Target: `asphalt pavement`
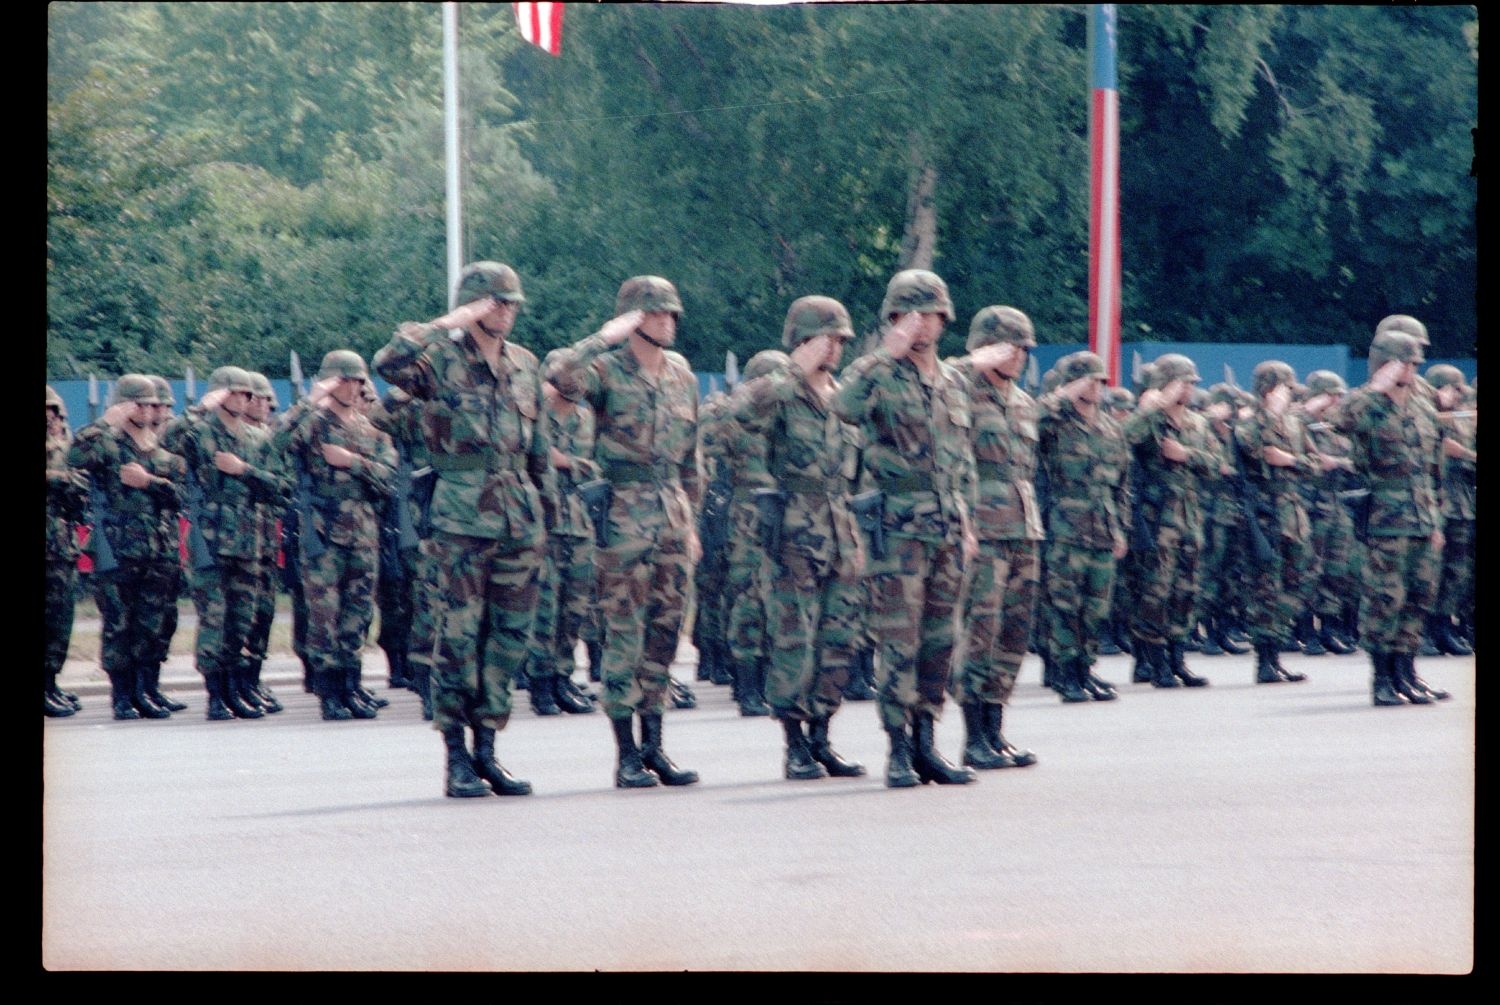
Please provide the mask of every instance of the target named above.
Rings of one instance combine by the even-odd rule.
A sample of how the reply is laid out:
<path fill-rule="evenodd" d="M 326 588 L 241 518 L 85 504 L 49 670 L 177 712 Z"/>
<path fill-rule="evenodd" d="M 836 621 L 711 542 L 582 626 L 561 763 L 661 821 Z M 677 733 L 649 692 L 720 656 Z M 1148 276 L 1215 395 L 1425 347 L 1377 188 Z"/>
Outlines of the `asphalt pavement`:
<path fill-rule="evenodd" d="M 496 744 L 500 761 L 536 787 L 530 798 L 444 799 L 442 742 L 405 691 L 375 721 L 322 722 L 292 660 L 267 665 L 286 712 L 257 721 L 207 722 L 191 665 L 171 668 L 167 688 L 192 707 L 164 721 L 114 722 L 98 692 L 84 689 L 84 712 L 44 723 L 41 965 L 52 970 L 308 970 L 1463 974 L 1474 966 L 1475 659 L 1421 659 L 1418 670 L 1454 698 L 1428 707 L 1372 708 L 1366 656 L 1283 657 L 1311 678 L 1302 684 L 1253 685 L 1252 656 L 1192 659 L 1210 688 L 1163 690 L 1128 683 L 1127 657 L 1105 658 L 1099 670 L 1121 689 L 1117 702 L 1065 705 L 1043 687 L 1030 657 L 1004 720 L 1006 737 L 1040 755 L 1034 767 L 986 772 L 972 785 L 889 790 L 881 784 L 886 746 L 872 703 L 849 703 L 833 723 L 834 746 L 870 767 L 868 778 L 784 781 L 779 726 L 739 715 L 726 689 L 695 681 L 700 707 L 666 713 L 665 750 L 703 780 L 685 789 L 614 790 L 612 737 L 602 714 L 537 718 L 519 693 L 516 713 Z M 938 746 L 955 760 L 962 744 L 962 719 L 952 704 L 938 727 Z M 368 657 L 366 682 L 383 683 L 384 660 Z M 692 682 L 690 662 L 674 672 Z"/>

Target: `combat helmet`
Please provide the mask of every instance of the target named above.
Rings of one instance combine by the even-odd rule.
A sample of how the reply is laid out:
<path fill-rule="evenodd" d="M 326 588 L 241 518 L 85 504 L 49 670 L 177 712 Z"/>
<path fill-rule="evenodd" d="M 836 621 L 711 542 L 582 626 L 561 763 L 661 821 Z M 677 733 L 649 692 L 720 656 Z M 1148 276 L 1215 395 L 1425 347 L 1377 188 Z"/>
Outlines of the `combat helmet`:
<path fill-rule="evenodd" d="M 153 374 L 148 376 L 152 382 L 157 394 L 159 404 L 169 406 L 175 405 L 175 397 L 169 382 L 163 376 Z"/>
<path fill-rule="evenodd" d="M 1368 352 L 1368 372 L 1371 376 L 1385 364 L 1392 361 L 1409 362 L 1419 364 L 1425 362 L 1423 347 L 1415 336 L 1407 332 L 1390 329 L 1375 334 Z"/>
<path fill-rule="evenodd" d="M 790 365 L 792 359 L 785 353 L 778 350 L 763 350 L 750 358 L 742 373 L 743 380 L 751 380 Z"/>
<path fill-rule="evenodd" d="M 455 307 L 489 296 L 504 302 L 522 304 L 525 300 L 520 279 L 514 269 L 507 265 L 492 261 L 479 261 L 467 265 L 461 270 L 455 293 Z"/>
<path fill-rule="evenodd" d="M 1413 336 L 1424 347 L 1431 343 L 1424 323 L 1412 316 L 1401 314 L 1394 314 L 1383 318 L 1377 325 L 1375 331 L 1376 336 L 1388 331 L 1404 332 Z"/>
<path fill-rule="evenodd" d="M 820 335 L 827 335 L 842 340 L 853 339 L 854 333 L 849 313 L 839 301 L 826 296 L 815 295 L 798 298 L 789 308 L 785 320 L 782 339 L 784 348 L 789 351 Z"/>
<path fill-rule="evenodd" d="M 1306 383 L 1309 394 L 1313 396 L 1324 394 L 1337 396 L 1347 392 L 1347 385 L 1344 379 L 1338 374 L 1330 370 L 1315 370 L 1308 374 Z"/>
<path fill-rule="evenodd" d="M 1056 389 L 1061 383 L 1061 375 L 1055 366 L 1048 369 L 1042 376 L 1040 390 L 1042 394 L 1046 394 Z"/>
<path fill-rule="evenodd" d="M 277 403 L 277 396 L 273 386 L 270 381 L 264 374 L 257 372 L 251 372 L 250 376 L 255 388 L 254 395 L 259 398 L 268 399 L 274 407 Z"/>
<path fill-rule="evenodd" d="M 684 312 L 676 287 L 668 280 L 659 276 L 645 275 L 633 277 L 624 281 L 618 290 L 615 308 L 616 317 L 636 309 L 645 312 L 669 312 L 679 316 Z"/>
<path fill-rule="evenodd" d="M 211 372 L 209 379 L 209 390 L 226 389 L 232 391 L 241 391 L 254 394 L 254 386 L 247 371 L 236 366 L 226 365 L 217 368 Z"/>
<path fill-rule="evenodd" d="M 1030 350 L 1037 346 L 1032 323 L 1026 314 L 1013 307 L 1002 305 L 993 305 L 981 309 L 972 319 L 965 349 L 970 352 L 982 347 L 999 343 L 1014 344 Z"/>
<path fill-rule="evenodd" d="M 1153 386 L 1162 387 L 1174 380 L 1179 380 L 1196 383 L 1201 379 L 1193 360 L 1185 355 L 1177 353 L 1168 353 L 1157 358 L 1152 364 L 1155 368 L 1154 378 L 1156 382 Z"/>
<path fill-rule="evenodd" d="M 328 352 L 323 358 L 318 376 L 319 380 L 335 377 L 368 380 L 368 370 L 362 357 L 352 350 L 342 349 Z"/>
<path fill-rule="evenodd" d="M 1425 378 L 1434 389 L 1452 385 L 1458 386 L 1462 391 L 1466 386 L 1466 380 L 1461 370 L 1450 364 L 1435 364 L 1426 371 Z"/>
<path fill-rule="evenodd" d="M 1108 392 L 1106 398 L 1107 407 L 1113 411 L 1123 413 L 1133 410 L 1136 404 L 1135 396 L 1128 388 L 1120 387 L 1111 387 Z"/>
<path fill-rule="evenodd" d="M 1056 368 L 1060 378 L 1059 383 L 1066 384 L 1081 378 L 1090 377 L 1101 380 L 1107 380 L 1107 370 L 1101 357 L 1090 351 L 1085 350 L 1068 354 L 1058 361 Z"/>
<path fill-rule="evenodd" d="M 66 419 L 66 406 L 63 399 L 52 386 L 46 385 L 46 408 L 56 410 L 62 418 Z"/>
<path fill-rule="evenodd" d="M 911 313 L 940 313 L 951 323 L 956 317 L 945 281 L 932 271 L 913 269 L 897 273 L 889 282 L 881 307 L 881 319 L 888 319 L 894 314 Z"/>
<path fill-rule="evenodd" d="M 136 373 L 122 375 L 115 384 L 114 397 L 116 403 L 128 402 L 153 405 L 159 403 L 156 388 L 148 376 Z"/>
<path fill-rule="evenodd" d="M 1252 388 L 1256 396 L 1263 397 L 1277 386 L 1284 385 L 1290 387 L 1296 384 L 1295 373 L 1289 364 L 1278 360 L 1269 360 L 1258 363 L 1252 372 Z"/>

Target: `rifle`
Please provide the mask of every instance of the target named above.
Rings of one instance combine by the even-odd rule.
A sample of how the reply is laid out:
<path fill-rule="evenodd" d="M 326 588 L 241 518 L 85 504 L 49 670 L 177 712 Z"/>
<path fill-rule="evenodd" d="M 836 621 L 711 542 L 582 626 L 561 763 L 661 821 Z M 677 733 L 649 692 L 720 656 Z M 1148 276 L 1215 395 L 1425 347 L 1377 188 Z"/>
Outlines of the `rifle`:
<path fill-rule="evenodd" d="M 761 545 L 769 557 L 779 562 L 782 534 L 788 497 L 786 493 L 774 488 L 756 488 L 751 494 L 759 515 L 758 528 Z"/>
<path fill-rule="evenodd" d="M 1274 561 L 1275 555 L 1260 523 L 1259 516 L 1264 508 L 1263 501 L 1246 474 L 1238 446 L 1237 437 L 1231 426 L 1230 440 L 1235 463 L 1237 492 L 1249 533 L 1254 557 L 1258 562 L 1267 563 Z"/>
<path fill-rule="evenodd" d="M 700 518 L 700 539 L 705 557 L 717 555 L 727 547 L 732 486 L 727 464 L 718 464 L 714 479 L 708 485 Z"/>
<path fill-rule="evenodd" d="M 201 572 L 216 566 L 216 557 L 208 545 L 203 529 L 203 491 L 196 474 L 190 467 L 186 493 L 184 493 L 183 512 L 189 522 L 188 539 L 189 565 L 194 572 Z"/>
<path fill-rule="evenodd" d="M 607 479 L 602 478 L 580 483 L 575 490 L 583 502 L 593 524 L 595 543 L 600 549 L 609 547 L 608 530 L 608 515 L 613 495 L 613 484 Z"/>
<path fill-rule="evenodd" d="M 91 479 L 91 488 L 89 496 L 89 504 L 91 528 L 89 542 L 93 547 L 93 569 L 94 573 L 107 574 L 118 569 L 118 562 L 108 538 L 107 527 L 113 523 L 113 514 L 106 506 L 104 493 L 99 491 L 97 483 Z"/>
<path fill-rule="evenodd" d="M 866 533 L 871 556 L 876 560 L 884 560 L 887 555 L 887 546 L 884 532 L 885 494 L 883 490 L 875 489 L 854 496 L 850 499 L 849 507 L 859 527 Z"/>
<path fill-rule="evenodd" d="M 303 556 L 308 559 L 318 559 L 326 550 L 326 543 L 318 531 L 313 518 L 314 505 L 313 498 L 312 480 L 304 461 L 299 458 L 297 465 L 297 482 L 292 506 L 296 512 L 299 536 L 302 544 Z"/>
<path fill-rule="evenodd" d="M 417 546 L 417 542 L 431 535 L 431 506 L 437 480 L 437 471 L 430 466 L 423 466 L 410 473 L 409 506 L 407 510 L 407 524 L 412 531 L 409 539 L 404 529 L 400 546 L 405 549 Z M 410 513 L 413 506 L 418 514 L 414 523 L 410 519 Z"/>
<path fill-rule="evenodd" d="M 1163 499 L 1160 485 L 1153 479 L 1145 477 L 1145 465 L 1133 458 L 1131 466 L 1130 483 L 1136 497 L 1131 508 L 1132 521 L 1130 545 L 1130 551 L 1137 555 L 1153 554 L 1156 549 L 1156 532 L 1146 517 L 1147 504 L 1159 512 Z"/>

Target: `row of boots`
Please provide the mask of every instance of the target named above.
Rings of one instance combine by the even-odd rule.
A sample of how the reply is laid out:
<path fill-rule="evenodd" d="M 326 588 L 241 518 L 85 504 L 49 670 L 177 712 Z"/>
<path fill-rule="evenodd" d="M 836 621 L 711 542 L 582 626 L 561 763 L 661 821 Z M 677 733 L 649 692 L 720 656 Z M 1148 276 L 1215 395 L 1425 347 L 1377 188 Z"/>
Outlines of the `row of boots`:
<path fill-rule="evenodd" d="M 82 704 L 77 694 L 61 690 L 56 680 L 56 674 L 49 671 L 44 678 L 44 717 L 65 717 L 72 716 L 82 709 Z"/>
<path fill-rule="evenodd" d="M 160 664 L 153 663 L 106 671 L 110 681 L 112 717 L 117 720 L 156 719 L 168 718 L 173 712 L 185 710 L 188 706 L 166 697 L 159 689 Z"/>
<path fill-rule="evenodd" d="M 867 773 L 862 764 L 846 760 L 833 750 L 829 738 L 830 716 L 822 716 L 809 720 L 804 733 L 803 721 L 782 714 L 780 718 L 786 738 L 786 753 L 784 763 L 784 777 L 790 780 L 808 780 L 829 777 L 861 777 Z"/>
<path fill-rule="evenodd" d="M 1373 667 L 1372 702 L 1374 706 L 1391 706 L 1407 704 L 1423 705 L 1449 699 L 1452 695 L 1445 690 L 1432 687 L 1418 675 L 1415 669 L 1414 654 L 1378 651 L 1370 653 Z"/>
<path fill-rule="evenodd" d="M 360 684 L 361 668 L 357 665 L 315 672 L 313 681 L 314 691 L 319 700 L 321 717 L 326 721 L 345 721 L 353 719 L 375 719 L 379 709 L 389 705 L 389 701 L 374 694 Z"/>
<path fill-rule="evenodd" d="M 1119 695 L 1113 685 L 1092 672 L 1092 666 L 1086 656 L 1069 654 L 1056 658 L 1045 651 L 1042 655 L 1043 685 L 1057 692 L 1061 700 L 1066 703 L 1115 700 Z"/>
<path fill-rule="evenodd" d="M 454 725 L 443 729 L 442 734 L 446 750 L 445 796 L 456 798 L 483 797 L 493 792 L 497 796 L 531 795 L 532 788 L 529 782 L 516 778 L 495 760 L 494 748 L 496 729 L 484 726 L 472 727 L 473 741 L 472 753 L 466 745 L 465 731 L 463 725 Z"/>
<path fill-rule="evenodd" d="M 636 742 L 632 717 L 614 718 L 611 722 L 617 746 L 617 757 L 615 783 L 616 788 L 638 788 L 653 787 L 659 784 L 670 786 L 686 786 L 700 781 L 697 772 L 679 768 L 666 754 L 662 745 L 662 714 L 641 712 L 638 716 L 640 723 L 640 743 Z"/>
<path fill-rule="evenodd" d="M 977 777 L 970 768 L 957 766 L 948 761 L 936 749 L 934 743 L 935 718 L 931 712 L 918 712 L 913 717 L 910 728 L 903 726 L 885 726 L 890 743 L 885 782 L 886 786 L 893 788 L 911 787 L 934 782 L 938 784 L 967 784 L 975 781 Z"/>

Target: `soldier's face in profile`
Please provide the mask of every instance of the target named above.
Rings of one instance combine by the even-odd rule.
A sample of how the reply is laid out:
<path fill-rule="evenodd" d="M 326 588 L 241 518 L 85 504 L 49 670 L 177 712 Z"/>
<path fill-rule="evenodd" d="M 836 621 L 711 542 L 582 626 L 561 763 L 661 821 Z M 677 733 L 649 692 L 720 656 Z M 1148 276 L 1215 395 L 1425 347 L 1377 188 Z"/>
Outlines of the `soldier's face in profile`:
<path fill-rule="evenodd" d="M 670 346 L 674 343 L 677 324 L 677 318 L 674 313 L 667 311 L 649 311 L 643 313 L 641 322 L 638 326 L 640 330 L 653 339 L 664 346 Z"/>
<path fill-rule="evenodd" d="M 917 314 L 917 330 L 912 343 L 912 350 L 919 352 L 932 351 L 940 338 L 946 322 L 944 315 L 936 312 L 925 312 Z"/>
<path fill-rule="evenodd" d="M 514 325 L 519 312 L 519 305 L 513 302 L 491 298 L 491 309 L 474 323 L 488 337 L 502 339 L 508 337 Z"/>
<path fill-rule="evenodd" d="M 1030 350 L 1023 346 L 1013 344 L 1014 351 L 1009 359 L 997 368 L 999 373 L 1004 377 L 1011 380 L 1017 379 L 1025 369 L 1029 355 Z"/>
<path fill-rule="evenodd" d="M 247 413 L 252 419 L 258 422 L 266 421 L 270 411 L 270 400 L 259 395 L 253 395 L 250 400 Z"/>
<path fill-rule="evenodd" d="M 354 408 L 361 402 L 363 391 L 363 379 L 356 377 L 341 377 L 330 393 L 340 405 L 346 408 Z"/>
<path fill-rule="evenodd" d="M 1437 389 L 1436 396 L 1439 407 L 1444 411 L 1453 411 L 1458 405 L 1462 396 L 1462 390 L 1456 385 L 1451 384 Z"/>
<path fill-rule="evenodd" d="M 834 372 L 838 367 L 849 338 L 829 336 L 827 356 L 819 368 L 826 372 Z"/>

